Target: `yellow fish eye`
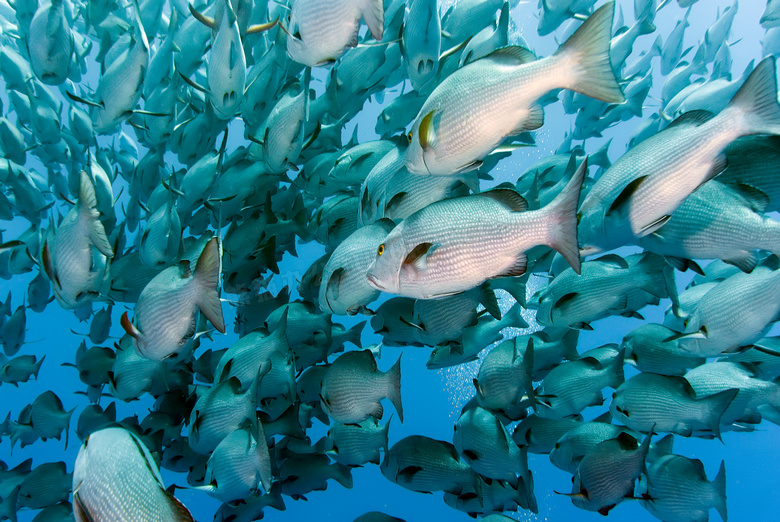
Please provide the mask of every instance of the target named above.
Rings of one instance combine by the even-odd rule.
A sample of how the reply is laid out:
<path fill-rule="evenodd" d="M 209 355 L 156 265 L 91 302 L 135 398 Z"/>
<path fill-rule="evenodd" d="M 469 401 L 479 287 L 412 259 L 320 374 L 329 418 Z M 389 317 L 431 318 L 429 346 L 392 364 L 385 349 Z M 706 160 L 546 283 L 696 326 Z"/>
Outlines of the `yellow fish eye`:
<path fill-rule="evenodd" d="M 383 255 L 385 249 L 384 244 L 380 244 L 378 248 L 377 253 L 379 256 Z"/>
<path fill-rule="evenodd" d="M 413 134 L 414 133 L 410 132 L 407 135 L 408 141 L 411 145 L 413 138 Z"/>

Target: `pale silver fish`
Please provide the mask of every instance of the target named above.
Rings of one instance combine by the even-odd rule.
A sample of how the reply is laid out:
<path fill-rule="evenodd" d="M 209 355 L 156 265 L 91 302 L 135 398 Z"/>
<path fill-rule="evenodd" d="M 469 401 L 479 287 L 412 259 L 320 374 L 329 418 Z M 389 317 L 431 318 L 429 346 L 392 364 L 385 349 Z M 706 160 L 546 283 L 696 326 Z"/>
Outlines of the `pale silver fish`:
<path fill-rule="evenodd" d="M 384 6 L 382 0 L 297 0 L 293 4 L 287 29 L 287 52 L 294 61 L 312 67 L 332 63 L 342 55 L 348 47 L 357 47 L 359 23 L 361 18 L 365 21 L 374 40 L 382 41 L 384 29 Z"/>
<path fill-rule="evenodd" d="M 450 175 L 478 168 L 484 158 L 508 136 L 539 128 L 543 125 L 544 112 L 537 100 L 553 89 L 567 88 L 607 102 L 621 103 L 624 99 L 611 67 L 609 55 L 609 42 L 615 3 L 610 2 L 597 10 L 553 56 L 537 61 L 533 53 L 523 47 L 506 47 L 459 69 L 436 87 L 422 107 L 407 137 L 410 143 L 406 158 L 408 171 L 418 174 Z"/>
<path fill-rule="evenodd" d="M 715 179 L 708 182 L 688 197 L 671 215 L 670 219 L 661 228 L 639 240 L 639 244 L 648 251 L 662 255 L 686 259 L 708 259 L 719 258 L 748 272 L 755 268 L 758 260 L 755 250 L 763 249 L 780 255 L 780 223 L 760 213 L 765 199 L 760 195 L 758 201 L 751 201 Z M 741 233 L 735 234 L 736 229 Z"/>
<path fill-rule="evenodd" d="M 478 476 L 468 465 L 461 461 L 458 452 L 451 443 L 413 434 L 398 441 L 388 450 L 380 467 L 382 474 L 389 480 L 409 490 L 421 492 L 445 491 L 458 494 L 475 484 Z"/>
<path fill-rule="evenodd" d="M 518 486 L 518 475 L 527 485 L 530 475 L 527 459 L 527 449 L 518 447 L 497 416 L 481 407 L 477 406 L 463 412 L 456 423 L 454 428 L 453 443 L 460 454 L 472 469 L 484 477 L 506 481 L 514 486 Z"/>
<path fill-rule="evenodd" d="M 27 45 L 30 56 L 30 63 L 35 74 L 43 83 L 54 85 L 62 83 L 68 77 L 72 63 L 74 48 L 73 36 L 64 10 L 65 0 L 51 0 L 40 5 L 31 22 L 28 37 Z"/>
<path fill-rule="evenodd" d="M 192 516 L 183 504 L 165 490 L 157 465 L 146 446 L 132 433 L 122 428 L 108 428 L 89 435 L 81 447 L 77 456 L 73 474 L 73 512 L 77 522 L 90 522 L 126 520 L 175 521 L 193 521 Z"/>
<path fill-rule="evenodd" d="M 582 509 L 598 512 L 606 516 L 612 508 L 626 497 L 633 494 L 635 482 L 644 468 L 644 462 L 648 452 L 652 433 L 647 435 L 641 445 L 630 435 L 621 432 L 616 438 L 602 442 L 583 458 L 574 476 L 571 495 L 573 504 Z"/>
<path fill-rule="evenodd" d="M 750 431 L 764 419 L 775 423 L 780 422 L 780 384 L 764 380 L 748 365 L 727 361 L 714 361 L 694 368 L 687 372 L 685 377 L 694 389 L 698 397 L 707 397 L 729 389 L 740 389 L 738 393 L 721 418 L 722 430 Z"/>
<path fill-rule="evenodd" d="M 534 393 L 536 414 L 542 417 L 560 419 L 580 413 L 584 409 L 589 406 L 601 405 L 604 401 L 602 390 L 606 387 L 616 388 L 624 382 L 624 352 L 620 352 L 609 360 L 603 363 L 593 357 L 589 357 L 567 362 L 553 369 L 544 379 Z"/>
<path fill-rule="evenodd" d="M 235 377 L 231 377 L 225 381 L 217 383 L 212 387 L 204 389 L 199 393 L 197 401 L 191 411 L 189 418 L 188 443 L 190 448 L 201 455 L 209 455 L 217 448 L 220 442 L 236 430 L 248 424 L 258 435 L 260 427 L 256 427 L 257 420 L 256 411 L 256 378 L 248 390 L 242 392 L 241 382 Z"/>
<path fill-rule="evenodd" d="M 130 321 L 127 312 L 122 317 L 121 323 L 126 332 L 134 337 L 136 346 L 140 353 L 148 358 L 159 361 L 176 356 L 179 351 L 196 333 L 196 313 L 199 309 L 219 332 L 225 333 L 225 328 L 218 288 L 220 275 L 221 257 L 219 239 L 213 238 L 208 241 L 199 258 L 193 271 L 188 260 L 183 260 L 178 264 L 168 268 L 153 278 L 141 293 L 135 308 L 134 323 Z"/>
<path fill-rule="evenodd" d="M 707 480 L 703 463 L 697 459 L 691 459 L 678 455 L 666 455 L 646 467 L 646 477 L 641 477 L 637 491 L 642 506 L 658 519 L 673 522 L 701 522 L 709 520 L 709 510 L 714 507 L 723 520 L 727 522 L 726 475 L 725 465 L 722 461 L 718 473 L 712 482 Z"/>
<path fill-rule="evenodd" d="M 722 171 L 727 162 L 723 151 L 728 144 L 744 134 L 780 134 L 780 106 L 777 102 L 777 89 L 774 58 L 769 58 L 762 61 L 751 74 L 726 108 L 714 117 L 705 112 L 686 113 L 665 131 L 633 148 L 600 177 L 583 202 L 581 227 L 598 231 L 610 227 L 609 234 L 615 240 L 603 239 L 603 248 L 615 248 L 622 239 L 647 235 L 660 228 L 687 197 L 703 183 Z M 605 224 L 598 224 L 599 216 Z"/>
<path fill-rule="evenodd" d="M 406 4 L 403 29 L 401 39 L 405 69 L 413 87 L 416 91 L 420 91 L 424 88 L 436 77 L 441 49 L 441 21 L 436 0 L 411 0 Z"/>
<path fill-rule="evenodd" d="M 739 272 L 719 283 L 705 294 L 684 321 L 681 333 L 668 337 L 668 341 L 677 341 L 680 351 L 692 356 L 707 357 L 716 356 L 722 353 L 738 351 L 741 347 L 749 345 L 764 336 L 780 312 L 780 305 L 776 296 L 780 295 L 780 270 L 773 265 L 757 267 L 750 273 Z M 770 258 L 770 264 L 777 260 Z M 740 303 L 739 307 L 733 304 Z"/>
<path fill-rule="evenodd" d="M 574 214 L 587 164 L 584 160 L 565 188 L 550 204 L 537 211 L 527 211 L 527 202 L 513 190 L 498 189 L 470 196 L 455 198 L 434 203 L 410 216 L 394 228 L 377 250 L 377 257 L 367 271 L 369 282 L 377 289 L 410 297 L 428 299 L 460 292 L 476 287 L 489 278 L 522 275 L 526 270 L 528 261 L 525 252 L 536 245 L 547 245 L 559 251 L 578 274 L 581 266 L 576 245 L 576 218 Z"/>
<path fill-rule="evenodd" d="M 262 426 L 258 422 L 259 431 L 255 433 L 245 427 L 236 430 L 222 440 L 209 457 L 206 469 L 205 485 L 199 488 L 223 502 L 235 502 L 250 496 L 261 484 L 264 491 L 269 492 L 271 488 L 271 460 Z"/>
<path fill-rule="evenodd" d="M 41 259 L 43 268 L 51 282 L 53 290 L 59 304 L 66 309 L 75 309 L 103 296 L 105 278 L 108 276 L 108 260 L 113 257 L 113 249 L 107 237 L 97 209 L 97 200 L 94 186 L 89 176 L 85 171 L 81 171 L 79 178 L 79 196 L 76 204 L 65 217 L 57 228 L 49 230 L 42 246 Z"/>
<path fill-rule="evenodd" d="M 674 376 L 666 376 L 650 373 L 640 373 L 625 381 L 615 392 L 610 407 L 613 418 L 632 429 L 646 433 L 652 429 L 659 432 L 668 432 L 685 436 L 720 437 L 720 419 L 739 390 L 729 389 L 705 398 L 698 398 L 690 384 L 684 377 Z"/>
<path fill-rule="evenodd" d="M 378 297 L 379 291 L 370 285 L 365 276 L 366 271 L 373 260 L 377 248 L 395 225 L 390 219 L 382 219 L 372 224 L 362 227 L 348 237 L 336 248 L 323 269 L 319 295 L 319 306 L 324 312 L 340 315 L 353 315 L 365 310 L 367 305 Z"/>
<path fill-rule="evenodd" d="M 390 370 L 384 373 L 378 370 L 374 356 L 369 350 L 345 352 L 331 364 L 323 379 L 321 397 L 323 408 L 334 421 L 344 423 L 359 423 L 371 416 L 381 420 L 383 413 L 383 408 L 380 402 L 383 398 L 389 398 L 403 423 L 403 411 L 401 399 L 401 386 L 400 357 Z"/>

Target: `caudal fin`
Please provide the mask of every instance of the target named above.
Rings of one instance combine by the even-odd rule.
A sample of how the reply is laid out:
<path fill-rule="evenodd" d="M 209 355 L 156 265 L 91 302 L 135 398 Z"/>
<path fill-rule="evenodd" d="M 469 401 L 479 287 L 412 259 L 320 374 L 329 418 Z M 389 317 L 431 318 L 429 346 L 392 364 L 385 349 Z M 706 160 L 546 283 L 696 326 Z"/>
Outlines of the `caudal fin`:
<path fill-rule="evenodd" d="M 780 105 L 777 100 L 778 91 L 776 77 L 776 65 L 774 57 L 767 57 L 759 63 L 734 96 L 724 112 L 735 109 L 739 110 L 744 115 L 745 121 L 744 134 L 780 134 Z"/>
<path fill-rule="evenodd" d="M 594 12 L 560 48 L 555 55 L 577 62 L 575 67 L 577 71 L 565 87 L 602 101 L 610 103 L 622 103 L 625 99 L 613 71 L 610 56 L 611 31 L 614 13 L 614 2 L 609 2 Z"/>
<path fill-rule="evenodd" d="M 737 388 L 722 391 L 703 399 L 709 403 L 709 410 L 705 421 L 708 427 L 718 439 L 722 440 L 720 426 L 721 420 L 723 415 L 739 392 Z"/>
<path fill-rule="evenodd" d="M 403 424 L 403 410 L 401 396 L 401 369 L 400 365 L 401 359 L 400 355 L 397 361 L 386 374 L 387 382 L 387 397 L 392 403 L 398 414 L 400 420 Z"/>
<path fill-rule="evenodd" d="M 727 507 L 726 484 L 726 476 L 725 463 L 722 462 L 718 473 L 712 484 L 716 495 L 715 504 L 715 508 L 718 512 L 724 522 L 727 522 Z"/>
<path fill-rule="evenodd" d="M 221 253 L 218 239 L 214 237 L 209 240 L 199 258 L 197 262 L 194 274 L 200 288 L 200 295 L 198 301 L 198 305 L 201 311 L 205 316 L 221 333 L 225 333 L 225 327 L 221 304 L 218 291 L 219 279 L 221 268 Z"/>
<path fill-rule="evenodd" d="M 548 233 L 548 245 L 562 255 L 578 275 L 580 271 L 580 262 L 577 231 L 578 225 L 577 210 L 579 205 L 580 191 L 587 167 L 587 157 L 580 165 L 564 189 L 557 195 L 555 199 L 544 208 L 547 214 L 550 223 Z"/>

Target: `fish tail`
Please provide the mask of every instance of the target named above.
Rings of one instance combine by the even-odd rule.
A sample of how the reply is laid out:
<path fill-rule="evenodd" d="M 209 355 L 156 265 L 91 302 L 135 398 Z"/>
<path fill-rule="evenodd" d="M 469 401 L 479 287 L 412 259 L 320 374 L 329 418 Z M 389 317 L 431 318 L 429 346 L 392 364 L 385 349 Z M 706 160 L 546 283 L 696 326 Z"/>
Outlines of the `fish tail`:
<path fill-rule="evenodd" d="M 524 309 L 520 303 L 515 303 L 507 312 L 502 319 L 502 326 L 506 328 L 508 327 L 521 328 L 528 328 L 528 324 L 524 319 L 522 314 Z"/>
<path fill-rule="evenodd" d="M 348 489 L 352 489 L 353 485 L 353 478 L 351 474 L 351 468 L 341 464 L 337 463 L 332 465 L 335 466 L 334 473 L 334 479 L 343 486 Z"/>
<path fill-rule="evenodd" d="M 350 342 L 359 348 L 363 348 L 361 339 L 363 330 L 367 322 L 368 321 L 362 321 L 348 330 L 346 335 L 345 342 Z"/>
<path fill-rule="evenodd" d="M 218 289 L 221 270 L 221 257 L 219 241 L 217 238 L 212 238 L 207 243 L 197 262 L 194 275 L 200 287 L 200 294 L 197 305 L 205 316 L 221 333 L 225 333 L 225 326 Z"/>
<path fill-rule="evenodd" d="M 584 159 L 572 178 L 555 199 L 544 208 L 547 219 L 550 223 L 548 233 L 548 245 L 561 254 L 578 275 L 580 272 L 580 262 L 577 231 L 578 225 L 577 211 L 579 204 L 581 186 L 587 169 L 588 160 Z"/>
<path fill-rule="evenodd" d="M 722 441 L 721 435 L 720 424 L 723 415 L 739 392 L 739 388 L 725 390 L 705 398 L 704 400 L 708 401 L 710 406 L 709 417 L 706 422 L 711 431 Z"/>
<path fill-rule="evenodd" d="M 622 103 L 625 99 L 612 67 L 610 55 L 610 48 L 611 32 L 614 13 L 614 2 L 609 2 L 594 12 L 561 47 L 556 53 L 556 56 L 564 56 L 576 62 L 575 69 L 580 70 L 572 79 L 571 84 L 565 87 L 593 98 L 610 103 Z"/>
<path fill-rule="evenodd" d="M 387 398 L 391 401 L 399 416 L 401 423 L 403 423 L 403 410 L 401 396 L 401 359 L 400 355 L 397 361 L 386 374 L 388 385 Z"/>
<path fill-rule="evenodd" d="M 743 134 L 780 134 L 780 105 L 777 100 L 778 89 L 776 78 L 776 65 L 774 57 L 767 57 L 759 63 L 734 96 L 728 106 L 724 111 L 737 110 L 742 113 L 745 120 Z"/>
<path fill-rule="evenodd" d="M 721 517 L 723 522 L 727 522 L 727 512 L 726 477 L 725 462 L 722 461 L 717 475 L 712 484 L 716 495 L 715 504 L 715 508 Z"/>

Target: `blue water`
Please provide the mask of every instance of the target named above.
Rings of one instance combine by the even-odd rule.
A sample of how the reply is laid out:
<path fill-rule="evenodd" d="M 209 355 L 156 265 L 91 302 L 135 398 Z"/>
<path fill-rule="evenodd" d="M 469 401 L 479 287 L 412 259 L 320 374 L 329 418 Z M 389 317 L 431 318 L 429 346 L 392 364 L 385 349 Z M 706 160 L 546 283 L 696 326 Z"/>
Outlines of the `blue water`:
<path fill-rule="evenodd" d="M 0 384 L 0 421 L 9 411 L 14 420 L 22 408 L 45 390 L 55 390 L 67 410 L 74 409 L 69 442 L 51 440 L 12 450 L 9 439 L 0 441 L 0 459 L 11 467 L 30 457 L 35 465 L 62 460 L 71 472 L 79 444 L 74 432 L 79 413 L 89 404 L 86 396 L 74 393 L 83 390 L 75 369 L 61 365 L 73 361 L 74 354 L 89 326 L 53 302 L 40 314 L 27 310 L 27 342 L 18 354 L 47 355 L 37 380 L 15 387 Z M 675 437 L 675 453 L 702 460 L 710 479 L 714 478 L 722 459 L 726 463 L 729 518 L 733 521 L 776 520 L 780 509 L 780 487 L 778 481 L 780 428 L 764 421 L 754 433 L 725 433 L 722 441 Z M 441 371 L 426 370 L 429 349 L 385 347 L 378 367 L 386 371 L 402 353 L 402 392 L 405 414 L 404 425 L 394 415 L 390 429 L 390 444 L 409 435 L 417 434 L 450 441 L 461 407 L 475 394 L 472 383 L 480 364 L 476 362 Z M 295 501 L 285 496 L 286 511 L 265 510 L 265 520 L 323 520 L 348 521 L 369 510 L 379 510 L 410 521 L 447 520 L 470 520 L 468 516 L 445 505 L 441 493 L 427 495 L 408 491 L 386 480 L 375 465 L 353 470 L 354 486 L 350 491 L 331 481 L 326 491 L 309 493 L 307 501 Z M 529 455 L 540 513 L 521 512 L 511 515 L 518 520 L 601 520 L 601 515 L 576 509 L 567 498 L 553 491 L 570 491 L 570 476 L 551 465 L 546 455 Z M 518 150 L 491 172 L 497 182 L 514 181 L 529 165 L 553 153 L 573 125 L 574 116 L 564 114 L 560 103 L 545 107 L 545 126 L 535 134 L 536 147 Z M 763 0 L 742 0 L 730 36 L 734 77 L 738 77 L 751 60 L 760 60 L 763 31 L 758 22 L 765 4 Z M 547 56 L 557 49 L 556 33 L 542 38 L 536 34 L 536 2 L 532 0 L 516 6 L 511 13 L 518 30 L 538 56 Z M 608 343 L 619 343 L 625 333 L 642 324 L 639 320 L 616 317 L 597 322 L 595 331 L 581 333 L 579 352 Z M 323 251 L 312 242 L 298 247 L 299 258 L 286 256 L 272 284 L 274 294 L 284 285 L 295 287 L 294 282 Z M 712 22 L 730 2 L 722 0 L 702 0 L 693 6 L 684 47 L 697 45 Z M 606 131 L 603 139 L 589 139 L 585 145 L 590 153 L 611 138 L 610 157 L 613 162 L 626 150 L 626 142 L 641 119 L 635 118 Z M 656 16 L 657 33 L 639 37 L 628 64 L 651 46 L 656 34 L 668 35 L 684 11 L 673 1 Z M 183 489 L 176 494 L 198 520 L 209 520 L 220 503 L 201 492 Z M 376 138 L 373 129 L 381 105 L 373 100 L 342 132 L 346 142 L 357 124 L 360 142 Z M 27 285 L 37 271 L 0 282 L 0 300 L 11 291 L 13 310 L 24 302 Z M 610 519 L 639 521 L 656 520 L 636 502 L 625 501 L 610 512 Z M 136 415 L 143 417 L 151 405 L 150 399 L 127 403 L 117 401 L 118 419 Z M 652 92 L 645 105 L 644 118 L 657 111 L 663 78 L 657 70 Z M 229 325 L 227 335 L 215 335 L 213 342 L 203 340 L 200 350 L 226 348 L 237 338 Z M 19 218 L 1 224 L 4 242 L 14 238 L 29 226 Z M 648 322 L 661 322 L 668 300 L 642 311 Z M 109 343 L 123 334 L 118 318 L 129 306 L 116 304 Z M 627 25 L 633 22 L 633 1 L 623 0 L 618 2 Z M 228 150 L 242 144 L 240 124 L 233 122 Z M 163 471 L 164 483 L 186 486 L 185 476 Z M 314 442 L 326 433 L 327 427 L 317 421 L 307 434 Z M 607 409 L 607 405 L 584 411 L 585 419 L 592 419 Z M 368 328 L 363 335 L 364 346 L 380 340 Z M 225 304 L 226 324 L 231 325 L 234 317 L 233 307 Z M 333 318 L 349 327 L 364 318 Z M 389 103 L 400 88 L 391 86 L 383 103 Z M 31 520 L 36 512 L 20 511 L 18 520 Z M 31 154 L 29 168 L 46 172 Z M 690 276 L 677 272 L 678 285 L 683 288 Z M 0 92 L 5 111 L 10 106 L 4 88 Z M 119 177 L 113 191 L 119 193 L 123 181 Z M 544 280 L 532 278 L 531 291 Z M 113 399 L 104 397 L 100 403 L 105 408 Z M 533 329 L 533 311 L 526 314 Z M 55 207 L 64 214 L 68 208 L 59 204 Z"/>

